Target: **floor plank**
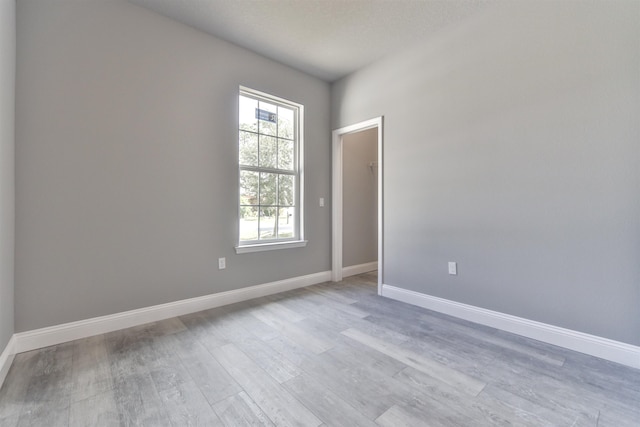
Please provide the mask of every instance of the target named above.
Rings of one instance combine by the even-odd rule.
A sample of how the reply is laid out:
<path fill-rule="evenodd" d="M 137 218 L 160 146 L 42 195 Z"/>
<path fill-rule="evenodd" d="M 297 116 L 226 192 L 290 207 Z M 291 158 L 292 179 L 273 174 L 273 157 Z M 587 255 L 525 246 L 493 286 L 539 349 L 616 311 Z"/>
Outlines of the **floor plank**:
<path fill-rule="evenodd" d="M 245 392 L 241 392 L 236 395 L 232 395 L 212 406 L 226 427 L 260 426 L 275 426 L 266 415 Z"/>
<path fill-rule="evenodd" d="M 120 421 L 119 414 L 113 391 L 109 390 L 101 394 L 93 395 L 83 400 L 76 401 L 71 404 L 69 426 L 72 427 L 98 426 L 120 426 Z"/>
<path fill-rule="evenodd" d="M 46 348 L 42 352 L 35 365 L 25 398 L 25 402 L 18 422 L 19 426 L 43 426 L 51 424 L 55 425 L 68 425 L 70 399 L 72 388 L 72 369 L 73 343 L 65 343 L 60 345 Z"/>
<path fill-rule="evenodd" d="M 404 410 L 397 405 L 394 405 L 386 411 L 379 417 L 376 420 L 376 424 L 385 427 L 411 427 L 422 424 L 429 425 L 442 425 L 437 423 L 429 424 L 425 424 L 425 421 Z"/>
<path fill-rule="evenodd" d="M 112 390 L 113 384 L 108 357 L 108 352 L 105 341 L 104 335 L 99 335 L 74 342 L 73 351 L 72 384 L 72 394 L 71 401 L 76 402 L 80 400 L 87 400 L 87 398 L 105 393 Z"/>
<path fill-rule="evenodd" d="M 200 389 L 194 381 L 176 383 L 174 386 L 165 389 L 159 392 L 160 399 L 168 415 L 170 421 L 173 426 L 210 426 L 221 425 L 222 423 L 205 398 Z"/>
<path fill-rule="evenodd" d="M 331 391 L 323 387 L 305 373 L 282 384 L 307 407 L 317 415 L 328 426 L 372 427 L 376 424 L 344 401 L 337 395 Z"/>
<path fill-rule="evenodd" d="M 256 364 L 233 344 L 230 344 L 219 348 L 214 352 L 214 356 L 243 388 L 246 392 L 277 426 L 318 426 L 323 423 L 278 383 L 269 376 Z"/>
<path fill-rule="evenodd" d="M 297 325 L 284 320 L 275 315 L 271 312 L 263 309 L 257 308 L 250 313 L 259 320 L 270 326 L 282 334 L 286 336 L 300 345 L 308 349 L 312 352 L 318 354 L 330 349 L 334 345 L 331 342 L 313 335 Z"/>
<path fill-rule="evenodd" d="M 176 336 L 180 343 L 177 347 L 177 353 L 189 373 L 191 378 L 198 386 L 210 405 L 242 391 L 240 386 L 218 362 L 208 350 L 198 341 L 188 334 L 183 335 L 181 334 Z"/>
<path fill-rule="evenodd" d="M 27 394 L 29 385 L 39 359 L 43 354 L 43 350 L 22 353 L 15 356 L 13 363 L 0 390 L 0 419 L 4 420 L 9 425 L 9 419 L 15 419 L 15 425 L 27 399 Z"/>
<path fill-rule="evenodd" d="M 418 354 L 407 351 L 397 346 L 393 345 L 361 332 L 356 329 L 349 329 L 342 332 L 342 334 L 376 350 L 429 375 L 443 382 L 460 389 L 473 396 L 477 396 L 487 383 L 483 382 L 443 365 L 436 361 L 423 357 Z"/>
<path fill-rule="evenodd" d="M 282 383 L 298 376 L 303 371 L 294 364 L 286 359 L 278 352 L 260 340 L 254 339 L 246 339 L 235 344 L 246 354 L 250 354 L 253 361 L 263 369 L 268 374 L 278 382 Z"/>

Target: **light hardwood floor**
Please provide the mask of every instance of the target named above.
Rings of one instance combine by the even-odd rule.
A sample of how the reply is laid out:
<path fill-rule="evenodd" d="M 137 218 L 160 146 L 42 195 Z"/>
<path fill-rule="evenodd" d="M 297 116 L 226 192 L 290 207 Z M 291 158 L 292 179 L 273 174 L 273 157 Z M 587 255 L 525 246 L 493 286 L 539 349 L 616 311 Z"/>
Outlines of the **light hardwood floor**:
<path fill-rule="evenodd" d="M 363 274 L 338 283 L 328 283 L 106 334 L 17 355 L 0 393 L 0 426 L 187 426 L 191 425 L 344 426 L 594 426 L 607 427 L 640 426 L 640 371 L 376 296 L 376 274 Z"/>

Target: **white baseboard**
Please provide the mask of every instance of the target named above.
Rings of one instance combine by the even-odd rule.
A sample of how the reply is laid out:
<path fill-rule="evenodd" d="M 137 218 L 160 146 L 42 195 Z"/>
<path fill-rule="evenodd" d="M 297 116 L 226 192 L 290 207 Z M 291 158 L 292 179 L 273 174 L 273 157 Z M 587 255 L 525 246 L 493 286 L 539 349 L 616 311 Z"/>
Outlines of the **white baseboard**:
<path fill-rule="evenodd" d="M 352 266 L 343 267 L 342 274 L 343 278 L 372 271 L 377 270 L 378 268 L 378 261 L 371 262 Z"/>
<path fill-rule="evenodd" d="M 635 368 L 640 369 L 640 347 L 592 335 L 522 318 L 424 294 L 388 285 L 383 285 L 381 295 L 396 300 L 502 330 L 597 357 Z"/>
<path fill-rule="evenodd" d="M 15 353 L 15 335 L 12 335 L 4 350 L 0 354 L 0 389 L 4 381 L 13 361 Z"/>
<path fill-rule="evenodd" d="M 118 330 L 182 315 L 274 294 L 331 280 L 331 271 L 317 273 L 234 290 L 133 310 L 29 331 L 14 334 L 15 341 L 12 353 L 19 353 Z"/>

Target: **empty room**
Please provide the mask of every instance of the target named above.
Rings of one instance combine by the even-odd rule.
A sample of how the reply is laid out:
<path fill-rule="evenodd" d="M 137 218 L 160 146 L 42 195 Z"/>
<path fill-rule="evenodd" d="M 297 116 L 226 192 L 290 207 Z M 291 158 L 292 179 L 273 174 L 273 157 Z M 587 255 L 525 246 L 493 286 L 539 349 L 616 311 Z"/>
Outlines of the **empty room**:
<path fill-rule="evenodd" d="M 0 426 L 547 426 L 640 427 L 640 0 L 0 0 Z"/>

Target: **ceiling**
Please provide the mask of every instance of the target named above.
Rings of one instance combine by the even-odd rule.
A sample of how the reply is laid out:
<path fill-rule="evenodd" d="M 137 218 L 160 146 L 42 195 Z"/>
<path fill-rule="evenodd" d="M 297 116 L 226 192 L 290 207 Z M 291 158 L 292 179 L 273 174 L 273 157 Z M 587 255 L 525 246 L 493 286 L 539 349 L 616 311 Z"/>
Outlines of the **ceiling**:
<path fill-rule="evenodd" d="M 263 55 L 329 82 L 334 81 L 423 38 L 449 25 L 455 24 L 484 9 L 492 0 L 129 0 L 130 2 L 154 11 L 190 26 Z"/>

